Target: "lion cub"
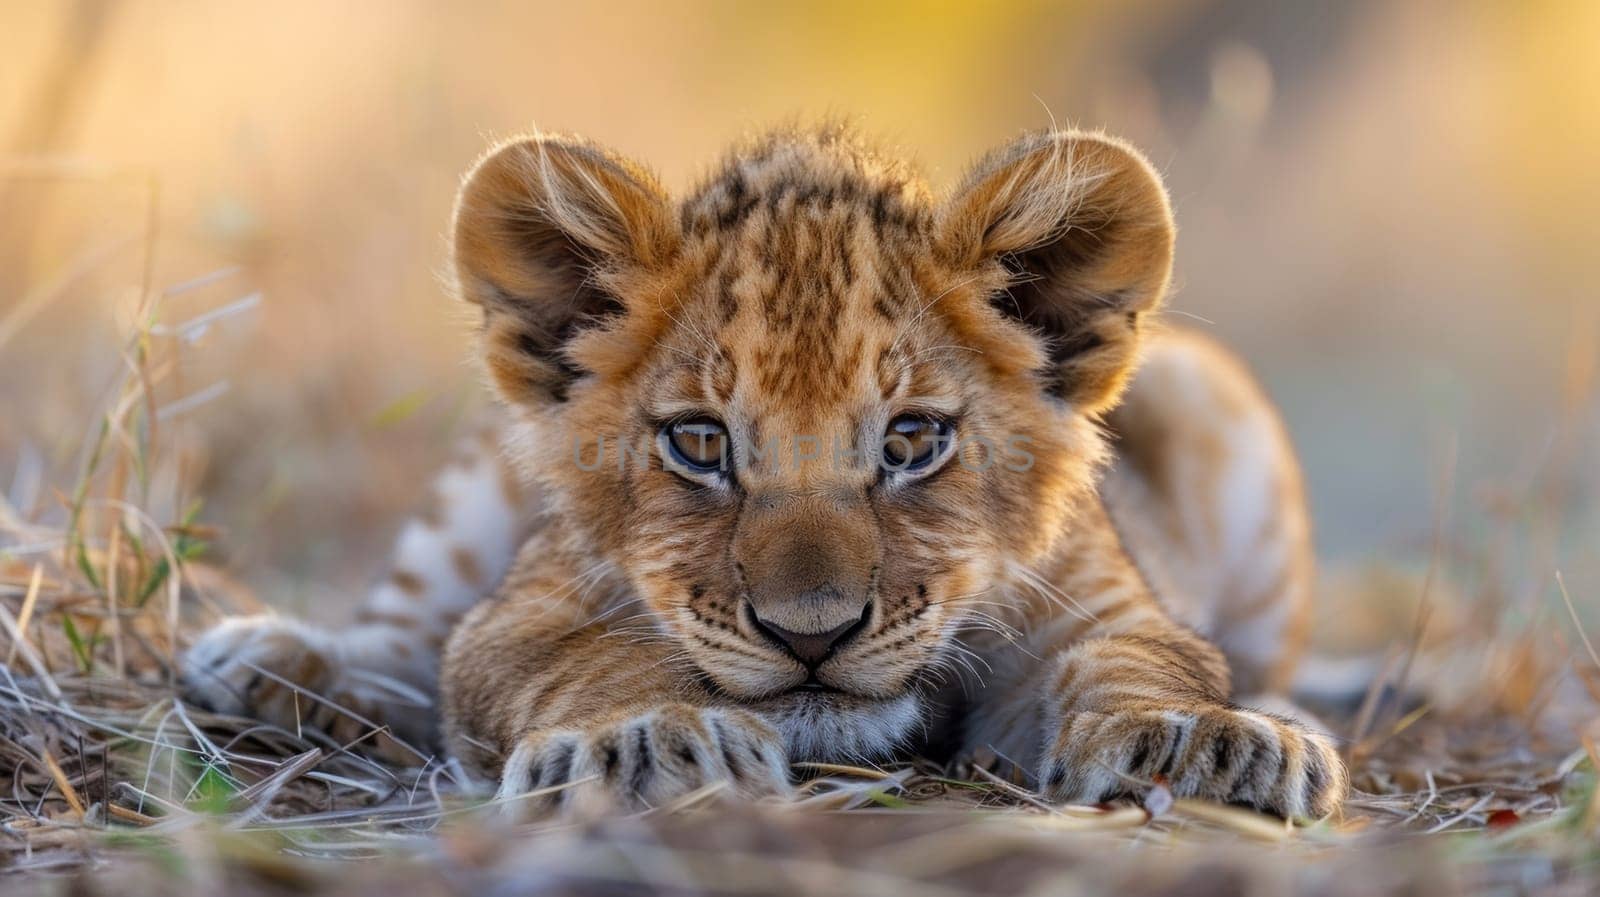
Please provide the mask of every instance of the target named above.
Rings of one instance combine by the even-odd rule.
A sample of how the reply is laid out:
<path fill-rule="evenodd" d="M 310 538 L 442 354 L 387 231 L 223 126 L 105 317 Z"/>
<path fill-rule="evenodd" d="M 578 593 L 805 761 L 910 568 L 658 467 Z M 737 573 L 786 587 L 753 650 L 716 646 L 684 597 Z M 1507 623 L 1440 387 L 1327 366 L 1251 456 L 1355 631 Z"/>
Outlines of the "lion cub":
<path fill-rule="evenodd" d="M 1078 131 L 1031 134 L 991 152 L 949 195 L 935 196 L 912 170 L 837 127 L 776 133 L 742 146 L 695 191 L 675 199 L 644 168 L 583 139 L 542 135 L 499 144 L 466 175 L 454 217 L 454 266 L 460 295 L 481 310 L 481 359 L 507 413 L 499 453 L 480 443 L 442 475 L 432 507 L 401 534 L 393 576 L 376 589 L 354 625 L 329 633 L 277 618 L 236 619 L 203 636 L 186 658 L 188 692 L 213 708 L 355 732 L 375 723 L 419 743 L 441 729 L 447 749 L 510 796 L 575 781 L 554 800 L 651 806 L 711 783 L 751 796 L 787 791 L 790 760 L 876 761 L 909 751 L 990 751 L 1021 767 L 1050 800 L 1095 803 L 1166 781 L 1175 794 L 1236 803 L 1292 818 L 1330 814 L 1346 793 L 1346 774 L 1330 737 L 1296 721 L 1235 704 L 1234 695 L 1282 689 L 1300 649 L 1311 578 L 1309 530 L 1295 457 L 1273 409 L 1238 362 L 1201 337 L 1151 333 L 1169 279 L 1175 227 L 1161 180 L 1139 153 L 1118 140 Z"/>

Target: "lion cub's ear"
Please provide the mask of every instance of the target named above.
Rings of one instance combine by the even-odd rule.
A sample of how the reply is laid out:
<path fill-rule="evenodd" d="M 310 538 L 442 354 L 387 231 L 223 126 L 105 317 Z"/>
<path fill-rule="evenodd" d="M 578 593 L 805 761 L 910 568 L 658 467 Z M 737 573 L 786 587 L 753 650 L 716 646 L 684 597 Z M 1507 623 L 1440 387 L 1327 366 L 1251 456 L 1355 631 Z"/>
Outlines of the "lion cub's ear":
<path fill-rule="evenodd" d="M 1048 390 L 1089 414 L 1104 411 L 1117 400 L 1136 359 L 1140 315 L 1157 307 L 1169 285 L 1175 226 L 1160 178 L 1140 153 L 1120 141 L 1084 133 L 1058 132 L 1029 136 L 995 151 L 980 161 L 941 211 L 937 232 L 943 250 L 960 265 L 976 268 L 997 262 L 1010 274 L 1007 286 L 990 297 L 991 306 L 1009 321 L 1027 327 L 1043 338 L 1046 359 L 1042 373 Z"/>
<path fill-rule="evenodd" d="M 563 402 L 571 383 L 586 372 L 570 352 L 575 336 L 628 310 L 620 287 L 659 263 L 674 247 L 673 217 L 665 194 L 647 170 L 582 140 L 541 136 L 510 141 L 493 149 L 467 174 L 457 200 L 454 219 L 454 267 L 460 295 L 485 309 L 484 354 L 494 385 L 509 402 Z"/>

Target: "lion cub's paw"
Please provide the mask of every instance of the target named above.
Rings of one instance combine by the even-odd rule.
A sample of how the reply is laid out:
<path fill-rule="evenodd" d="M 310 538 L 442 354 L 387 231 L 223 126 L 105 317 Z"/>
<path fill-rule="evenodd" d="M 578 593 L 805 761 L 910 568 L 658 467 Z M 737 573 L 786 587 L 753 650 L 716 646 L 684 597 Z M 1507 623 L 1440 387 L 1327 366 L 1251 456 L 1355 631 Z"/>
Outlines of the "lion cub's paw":
<path fill-rule="evenodd" d="M 630 719 L 585 730 L 563 729 L 530 733 L 518 744 L 503 767 L 497 796 L 509 815 L 519 816 L 556 807 L 582 815 L 603 812 L 657 807 L 711 784 L 725 784 L 731 793 L 748 798 L 789 794 L 788 767 L 780 738 L 774 730 L 756 716 L 743 710 L 672 704 Z M 519 798 L 546 789 L 555 789 L 531 799 Z"/>
<path fill-rule="evenodd" d="M 318 707 L 310 698 L 298 694 L 288 683 L 314 694 L 325 694 L 335 677 L 334 651 L 327 637 L 304 624 L 270 615 L 229 619 L 204 633 L 181 658 L 180 683 L 183 696 L 194 704 L 216 712 L 250 717 L 293 730 Z"/>
<path fill-rule="evenodd" d="M 1041 786 L 1049 798 L 1064 802 L 1090 803 L 1141 794 L 1160 778 L 1176 797 L 1192 797 L 1249 807 L 1286 818 L 1319 818 L 1334 812 L 1347 794 L 1349 777 L 1330 737 L 1294 721 L 1264 713 L 1225 706 L 1197 709 L 1146 710 L 1115 713 L 1078 712 L 1064 719 L 1059 736 L 1048 749 L 1040 771 Z"/>

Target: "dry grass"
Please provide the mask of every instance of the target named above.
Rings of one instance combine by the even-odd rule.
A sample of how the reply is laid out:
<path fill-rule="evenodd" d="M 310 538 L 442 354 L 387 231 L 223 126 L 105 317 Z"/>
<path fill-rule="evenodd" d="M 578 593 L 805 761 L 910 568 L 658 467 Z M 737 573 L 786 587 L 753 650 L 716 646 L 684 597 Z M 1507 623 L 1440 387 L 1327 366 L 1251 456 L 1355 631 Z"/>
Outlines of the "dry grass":
<path fill-rule="evenodd" d="M 71 876 L 93 891 L 167 893 L 180 886 L 198 891 L 366 893 L 399 887 L 425 893 L 499 889 L 561 893 L 1017 893 L 1029 890 L 1144 893 L 1281 889 L 1289 884 L 1310 893 L 1369 893 L 1420 887 L 1448 892 L 1491 884 L 1546 893 L 1587 892 L 1596 882 L 1594 757 L 1582 749 L 1565 754 L 1508 720 L 1417 721 L 1357 762 L 1363 792 L 1351 801 L 1343 820 L 1298 830 L 1248 812 L 1152 793 L 1140 807 L 1044 807 L 1016 785 L 979 770 L 908 766 L 885 769 L 812 768 L 798 804 L 731 807 L 711 791 L 637 817 L 584 824 L 506 824 L 493 806 L 463 789 L 448 765 L 381 766 L 309 732 L 298 734 L 186 710 L 162 684 L 70 673 L 54 677 L 60 698 L 44 697 L 44 680 L 7 682 L 0 714 L 10 785 L 3 798 L 8 866 L 16 876 Z"/>
<path fill-rule="evenodd" d="M 168 380 L 193 326 L 164 322 L 162 301 L 186 287 L 157 290 L 143 284 L 122 371 L 86 444 L 79 479 L 56 497 L 48 525 L 0 502 L 0 626 L 7 634 L 0 683 L 0 860 L 8 885 L 122 893 L 311 892 L 791 893 L 1254 892 L 1363 893 L 1410 890 L 1587 893 L 1600 886 L 1594 704 L 1600 697 L 1600 665 L 1562 581 L 1555 613 L 1528 614 L 1510 584 L 1485 578 L 1467 599 L 1445 585 L 1477 555 L 1437 538 L 1429 574 L 1330 588 L 1348 608 L 1401 608 L 1392 654 L 1359 709 L 1329 717 L 1344 734 L 1358 792 L 1341 818 L 1298 830 L 1244 811 L 1179 799 L 1156 787 L 1138 807 L 1050 807 L 985 767 L 914 764 L 875 770 L 812 765 L 798 804 L 733 806 L 711 791 L 637 817 L 585 823 L 509 824 L 446 763 L 424 757 L 407 766 L 385 765 L 311 731 L 292 732 L 188 709 L 172 693 L 172 659 L 193 633 L 221 614 L 255 607 L 249 593 L 205 561 L 216 534 L 199 525 L 182 443 L 166 423 L 207 394 L 207 387 L 174 390 Z"/>

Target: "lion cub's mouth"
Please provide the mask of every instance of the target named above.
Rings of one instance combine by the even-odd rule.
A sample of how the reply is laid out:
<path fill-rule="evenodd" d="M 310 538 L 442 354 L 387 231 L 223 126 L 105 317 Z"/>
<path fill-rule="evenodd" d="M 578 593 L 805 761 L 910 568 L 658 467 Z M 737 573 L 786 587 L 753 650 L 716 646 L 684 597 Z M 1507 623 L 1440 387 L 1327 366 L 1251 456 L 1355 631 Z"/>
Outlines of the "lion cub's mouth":
<path fill-rule="evenodd" d="M 814 676 L 805 682 L 780 692 L 778 696 L 801 694 L 849 696 L 850 693 L 836 687 L 824 683 Z"/>

